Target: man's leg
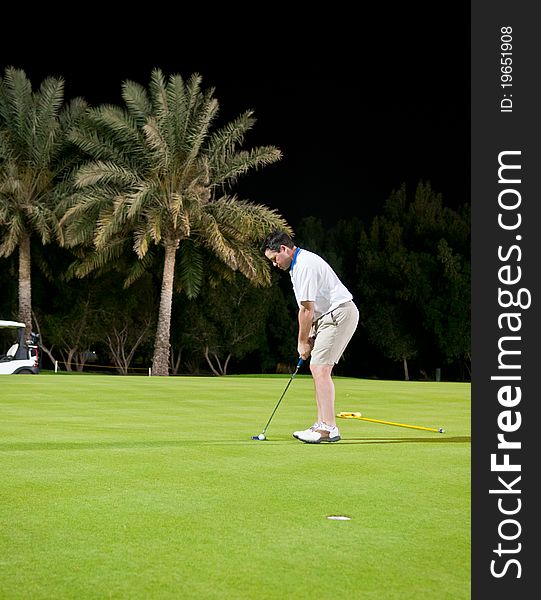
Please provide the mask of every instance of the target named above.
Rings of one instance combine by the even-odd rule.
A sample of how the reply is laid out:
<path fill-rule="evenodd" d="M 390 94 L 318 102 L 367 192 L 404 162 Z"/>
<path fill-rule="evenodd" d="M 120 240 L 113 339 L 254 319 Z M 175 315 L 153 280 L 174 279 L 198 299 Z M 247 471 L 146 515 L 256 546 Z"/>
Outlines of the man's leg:
<path fill-rule="evenodd" d="M 352 302 L 324 316 L 317 323 L 317 334 L 311 356 L 310 368 L 314 382 L 315 396 L 318 414 L 317 422 L 325 424 L 321 428 L 295 432 L 293 436 L 302 441 L 316 443 L 320 441 L 336 441 L 340 440 L 339 432 L 336 426 L 335 407 L 335 388 L 332 376 L 332 372 L 334 365 L 341 357 L 356 328 L 358 321 L 358 310 Z"/>
<path fill-rule="evenodd" d="M 318 424 L 308 430 L 296 432 L 292 435 L 298 439 L 307 443 L 332 442 L 336 442 L 340 440 L 340 434 L 336 424 L 334 407 L 335 393 L 334 383 L 332 379 L 332 373 L 333 365 L 321 364 L 315 364 L 310 366 L 314 382 L 315 394 L 318 411 Z"/>
<path fill-rule="evenodd" d="M 323 422 L 330 426 L 336 426 L 334 403 L 335 405 L 335 390 L 334 383 L 332 379 L 332 370 L 334 365 L 310 365 L 310 369 L 314 380 L 315 395 L 318 413 L 318 422 Z"/>

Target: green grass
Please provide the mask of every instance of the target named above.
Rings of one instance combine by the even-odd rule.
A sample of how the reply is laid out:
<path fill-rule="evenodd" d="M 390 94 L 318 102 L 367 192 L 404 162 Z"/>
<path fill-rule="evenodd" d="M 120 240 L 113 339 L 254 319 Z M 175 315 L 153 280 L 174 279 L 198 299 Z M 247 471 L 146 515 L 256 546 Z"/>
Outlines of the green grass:
<path fill-rule="evenodd" d="M 291 431 L 311 425 L 314 418 L 311 377 L 299 375 L 292 382 L 267 432 L 268 442 L 251 441 L 250 437 L 261 432 L 290 377 L 163 378 L 41 374 L 37 376 L 0 376 L 0 599 L 215 599 L 296 598 L 455 600 L 470 598 L 470 384 L 402 382 L 336 378 L 336 411 L 361 411 L 365 417 L 446 429 L 441 434 L 355 420 L 338 420 L 343 440 L 336 444 L 307 445 L 292 438 Z M 327 515 L 348 515 L 351 521 L 329 521 Z"/>

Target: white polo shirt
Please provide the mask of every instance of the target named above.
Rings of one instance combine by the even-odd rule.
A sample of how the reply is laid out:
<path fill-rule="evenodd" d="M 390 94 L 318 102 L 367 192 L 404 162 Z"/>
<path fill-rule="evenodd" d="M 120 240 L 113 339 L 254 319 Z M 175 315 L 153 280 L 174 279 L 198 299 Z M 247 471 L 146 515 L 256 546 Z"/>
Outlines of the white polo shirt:
<path fill-rule="evenodd" d="M 303 300 L 314 302 L 314 320 L 333 310 L 345 302 L 352 300 L 353 296 L 342 283 L 334 271 L 326 261 L 316 254 L 307 250 L 299 248 L 295 258 L 289 271 L 296 300 L 299 306 Z"/>

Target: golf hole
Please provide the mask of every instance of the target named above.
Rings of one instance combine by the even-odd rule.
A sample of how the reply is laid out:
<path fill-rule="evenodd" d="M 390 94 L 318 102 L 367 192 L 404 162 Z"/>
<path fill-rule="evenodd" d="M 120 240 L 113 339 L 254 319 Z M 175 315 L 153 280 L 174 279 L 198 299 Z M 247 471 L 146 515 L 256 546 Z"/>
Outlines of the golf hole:
<path fill-rule="evenodd" d="M 351 520 L 351 518 L 347 516 L 341 515 L 331 515 L 326 517 L 328 518 L 326 519 L 332 520 L 343 521 L 347 521 Z"/>

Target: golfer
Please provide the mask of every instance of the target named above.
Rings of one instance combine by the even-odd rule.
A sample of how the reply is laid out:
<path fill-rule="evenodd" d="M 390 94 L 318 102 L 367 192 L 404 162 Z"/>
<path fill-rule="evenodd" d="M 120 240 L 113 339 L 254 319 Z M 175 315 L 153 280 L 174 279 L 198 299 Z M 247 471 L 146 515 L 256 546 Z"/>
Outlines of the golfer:
<path fill-rule="evenodd" d="M 306 443 L 335 442 L 340 441 L 340 434 L 336 422 L 334 405 L 335 401 L 335 390 L 332 374 L 333 367 L 338 362 L 358 325 L 359 313 L 350 293 L 327 262 L 315 253 L 296 246 L 287 233 L 277 230 L 268 235 L 263 244 L 265 255 L 276 267 L 289 272 L 298 306 L 298 354 L 304 360 L 310 359 L 310 369 L 314 382 L 317 419 L 313 425 L 305 430 L 293 432 L 293 436 Z"/>

